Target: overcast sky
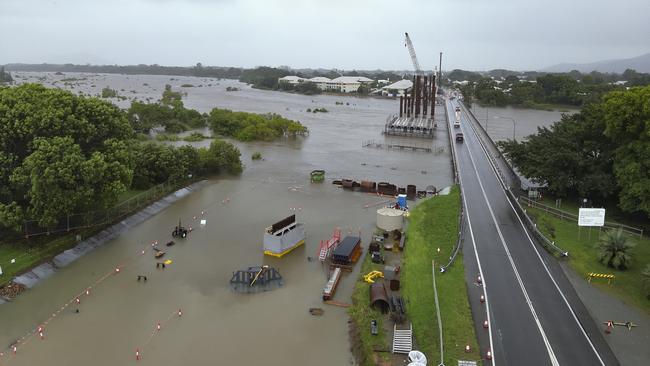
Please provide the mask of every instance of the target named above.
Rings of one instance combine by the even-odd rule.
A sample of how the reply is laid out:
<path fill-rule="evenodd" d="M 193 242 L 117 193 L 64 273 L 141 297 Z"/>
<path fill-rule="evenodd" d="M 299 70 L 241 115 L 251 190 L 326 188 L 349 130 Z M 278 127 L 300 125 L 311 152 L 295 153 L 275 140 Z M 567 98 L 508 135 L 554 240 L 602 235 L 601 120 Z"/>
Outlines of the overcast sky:
<path fill-rule="evenodd" d="M 562 62 L 585 62 L 631 57 L 650 52 L 650 0 L 301 0 L 0 0 L 0 64 L 19 62 L 30 63 L 133 64 L 190 65 L 200 62 L 206 65 L 254 67 L 258 65 L 350 69 L 411 69 L 411 61 L 404 43 L 404 32 L 410 33 L 422 68 L 430 69 L 437 65 L 439 52 L 444 52 L 443 69 L 460 68 L 474 70 L 505 68 L 520 70 L 534 70 Z"/>

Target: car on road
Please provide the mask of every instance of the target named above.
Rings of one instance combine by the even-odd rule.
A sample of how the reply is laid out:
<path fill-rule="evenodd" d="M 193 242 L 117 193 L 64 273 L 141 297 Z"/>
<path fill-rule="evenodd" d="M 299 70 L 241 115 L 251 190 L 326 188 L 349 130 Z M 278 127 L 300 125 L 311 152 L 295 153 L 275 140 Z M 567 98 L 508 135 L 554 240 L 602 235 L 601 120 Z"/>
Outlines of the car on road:
<path fill-rule="evenodd" d="M 464 140 L 464 138 L 463 133 L 456 133 L 455 137 L 456 141 L 457 142 L 461 142 L 461 144 Z"/>
<path fill-rule="evenodd" d="M 461 110 L 460 106 L 456 106 L 455 110 L 456 112 L 460 112 Z"/>

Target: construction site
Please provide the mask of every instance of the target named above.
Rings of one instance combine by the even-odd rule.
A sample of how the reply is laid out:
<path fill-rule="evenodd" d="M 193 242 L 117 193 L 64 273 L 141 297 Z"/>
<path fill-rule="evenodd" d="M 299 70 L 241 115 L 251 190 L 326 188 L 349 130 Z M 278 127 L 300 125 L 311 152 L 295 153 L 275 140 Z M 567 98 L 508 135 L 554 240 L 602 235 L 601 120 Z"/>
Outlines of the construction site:
<path fill-rule="evenodd" d="M 436 75 L 432 74 L 426 74 L 422 71 L 417 58 L 414 47 L 408 33 L 405 33 L 405 44 L 408 49 L 414 68 L 414 74 L 412 78 L 412 86 L 406 91 L 405 95 L 400 96 L 399 112 L 388 117 L 383 132 L 384 135 L 402 136 L 408 137 L 427 138 L 432 139 L 437 125 L 435 117 L 436 97 L 437 88 L 436 81 Z"/>

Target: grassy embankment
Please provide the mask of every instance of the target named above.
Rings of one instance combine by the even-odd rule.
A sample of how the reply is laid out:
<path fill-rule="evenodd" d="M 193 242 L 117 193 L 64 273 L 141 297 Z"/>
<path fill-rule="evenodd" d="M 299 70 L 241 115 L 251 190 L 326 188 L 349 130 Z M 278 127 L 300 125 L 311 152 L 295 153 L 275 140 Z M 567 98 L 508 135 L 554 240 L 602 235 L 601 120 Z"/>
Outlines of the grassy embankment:
<path fill-rule="evenodd" d="M 0 277 L 0 286 L 2 286 L 10 281 L 13 277 L 30 269 L 46 261 L 64 251 L 73 247 L 77 244 L 76 235 L 78 234 L 83 238 L 89 237 L 101 231 L 111 224 L 73 231 L 68 233 L 37 236 L 27 239 L 17 236 L 12 239 L 0 238 L 0 263 L 3 273 Z M 151 201 L 160 197 L 162 192 L 153 192 L 152 191 L 132 190 L 127 191 L 120 195 L 118 205 L 134 198 L 139 195 L 141 204 L 131 211 L 135 212 L 151 202 Z M 12 258 L 16 260 L 13 264 L 11 262 Z"/>
<path fill-rule="evenodd" d="M 533 215 L 539 229 L 559 246 L 570 253 L 568 262 L 571 268 L 584 277 L 589 272 L 613 274 L 617 277 L 609 286 L 606 280 L 594 279 L 591 284 L 617 297 L 649 314 L 650 314 L 650 300 L 646 297 L 641 280 L 641 272 L 647 264 L 650 264 L 650 240 L 645 237 L 641 240 L 638 236 L 629 238 L 637 245 L 632 249 L 633 262 L 628 270 L 622 271 L 610 268 L 598 261 L 598 251 L 595 247 L 598 241 L 598 228 L 592 228 L 589 234 L 589 229 L 584 228 L 579 232 L 577 223 L 561 219 L 546 213 L 542 210 L 532 208 L 528 208 L 528 213 Z"/>
<path fill-rule="evenodd" d="M 350 336 L 353 352 L 360 366 L 369 366 L 376 365 L 378 360 L 389 360 L 389 353 L 383 352 L 373 352 L 376 350 L 385 350 L 390 351 L 390 342 L 389 337 L 384 330 L 384 322 L 385 316 L 379 311 L 370 308 L 369 291 L 370 285 L 364 281 L 362 276 L 367 273 L 374 270 L 381 271 L 384 265 L 372 263 L 369 255 L 364 255 L 361 270 L 353 291 L 352 298 L 352 304 L 348 312 L 353 323 Z M 378 335 L 374 336 L 371 333 L 370 324 L 372 319 L 378 320 Z"/>
<path fill-rule="evenodd" d="M 402 288 L 407 307 L 407 314 L 413 325 L 415 341 L 419 350 L 425 353 L 431 363 L 437 363 L 440 357 L 439 346 L 439 334 L 432 280 L 432 260 L 436 261 L 437 268 L 446 263 L 458 238 L 458 217 L 460 210 L 460 194 L 458 186 L 454 186 L 449 195 L 434 197 L 420 203 L 411 213 L 402 268 Z M 455 365 L 458 359 L 465 360 L 481 360 L 464 277 L 464 265 L 461 251 L 452 266 L 443 274 L 436 269 L 436 282 L 443 328 L 444 362 L 448 365 Z M 464 347 L 469 343 L 473 352 L 465 354 Z"/>

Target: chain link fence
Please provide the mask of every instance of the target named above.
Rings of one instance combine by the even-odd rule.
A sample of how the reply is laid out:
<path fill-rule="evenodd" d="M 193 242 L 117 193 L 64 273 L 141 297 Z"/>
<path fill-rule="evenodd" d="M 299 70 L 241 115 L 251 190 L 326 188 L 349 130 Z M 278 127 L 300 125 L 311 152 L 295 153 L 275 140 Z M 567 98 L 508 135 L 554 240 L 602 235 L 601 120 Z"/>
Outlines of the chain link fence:
<path fill-rule="evenodd" d="M 189 180 L 180 180 L 178 181 L 168 181 L 155 186 L 139 194 L 119 203 L 113 207 L 105 210 L 100 210 L 71 214 L 60 217 L 54 225 L 44 227 L 39 224 L 38 220 L 25 220 L 23 226 L 23 233 L 26 238 L 39 235 L 45 235 L 109 224 L 118 221 L 138 209 L 152 203 L 173 191 L 180 188 L 192 182 Z"/>

